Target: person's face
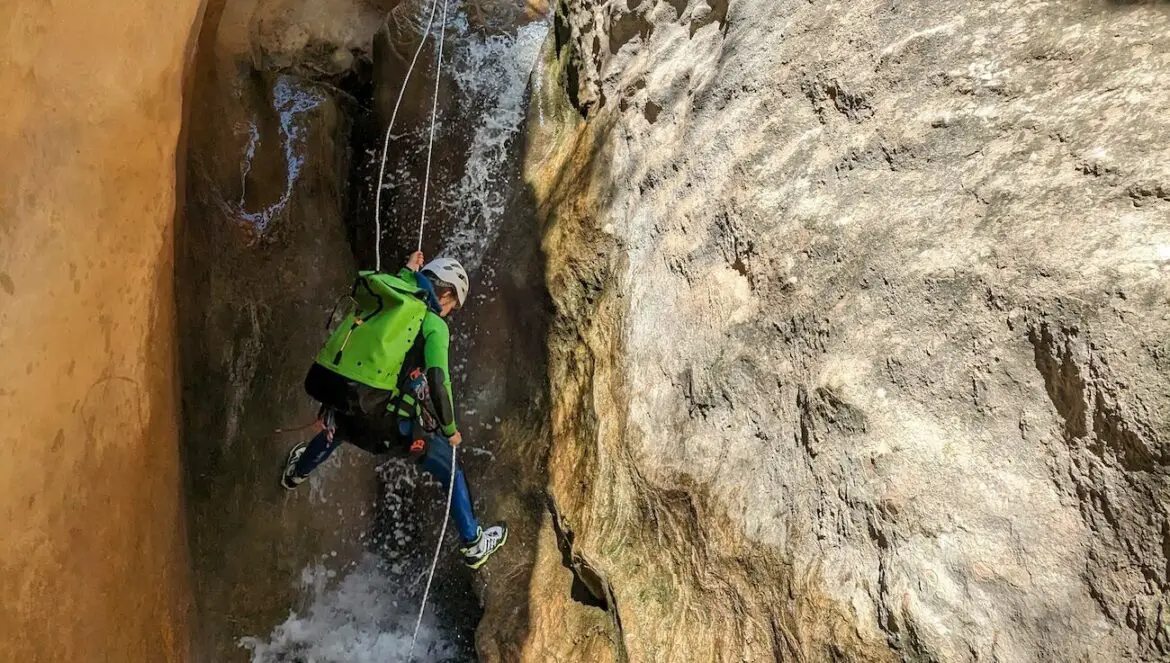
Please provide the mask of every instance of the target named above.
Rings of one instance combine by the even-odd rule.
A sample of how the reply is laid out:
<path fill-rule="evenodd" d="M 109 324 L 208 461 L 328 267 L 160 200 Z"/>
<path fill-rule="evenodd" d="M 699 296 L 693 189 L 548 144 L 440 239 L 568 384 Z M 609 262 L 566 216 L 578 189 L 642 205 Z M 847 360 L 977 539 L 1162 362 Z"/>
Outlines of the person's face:
<path fill-rule="evenodd" d="M 448 317 L 453 312 L 458 308 L 458 301 L 456 296 L 452 293 L 448 291 L 443 293 L 439 299 L 440 309 L 440 316 L 444 318 Z"/>

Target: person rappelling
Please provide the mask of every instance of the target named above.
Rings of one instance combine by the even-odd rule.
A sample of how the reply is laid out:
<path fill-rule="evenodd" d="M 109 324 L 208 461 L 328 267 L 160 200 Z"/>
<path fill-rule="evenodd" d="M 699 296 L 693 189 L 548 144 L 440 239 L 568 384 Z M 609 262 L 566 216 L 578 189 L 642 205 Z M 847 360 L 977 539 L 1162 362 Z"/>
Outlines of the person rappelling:
<path fill-rule="evenodd" d="M 464 545 L 459 549 L 467 566 L 478 570 L 507 540 L 508 528 L 502 523 L 481 529 L 475 516 L 468 485 L 456 457 L 462 436 L 456 423 L 449 365 L 450 332 L 445 319 L 466 303 L 471 284 L 460 262 L 442 257 L 426 264 L 422 248 L 425 227 L 449 2 L 432 1 L 430 15 L 403 81 L 383 140 L 374 209 L 374 270 L 360 272 L 351 292 L 355 307 L 329 337 L 305 379 L 306 392 L 322 403 L 318 433 L 311 441 L 296 445 L 288 454 L 280 484 L 293 490 L 345 440 L 372 453 L 396 452 L 412 455 L 446 487 L 448 505 L 429 570 L 406 661 L 412 661 L 449 518 L 454 520 Z M 393 128 L 412 73 L 432 29 L 438 5 L 443 4 L 435 63 L 435 79 L 421 200 L 417 251 L 410 256 L 406 267 L 394 275 L 381 272 L 381 211 L 387 159 Z"/>
<path fill-rule="evenodd" d="M 450 497 L 450 512 L 464 545 L 459 549 L 467 566 L 477 570 L 507 541 L 508 529 L 503 523 L 483 529 L 476 519 L 466 479 L 454 456 L 462 437 L 456 422 L 449 361 L 450 332 L 445 319 L 466 303 L 470 285 L 465 269 L 453 258 L 439 258 L 425 265 L 422 251 L 413 253 L 404 269 L 394 275 L 372 271 L 360 272 L 351 291 L 354 309 L 342 320 L 317 356 L 306 377 L 305 390 L 322 405 L 317 425 L 319 432 L 311 441 L 299 443 L 289 451 L 280 483 L 289 491 L 305 481 L 344 441 L 373 454 L 394 453 L 419 459 L 423 468 L 442 482 Z"/>

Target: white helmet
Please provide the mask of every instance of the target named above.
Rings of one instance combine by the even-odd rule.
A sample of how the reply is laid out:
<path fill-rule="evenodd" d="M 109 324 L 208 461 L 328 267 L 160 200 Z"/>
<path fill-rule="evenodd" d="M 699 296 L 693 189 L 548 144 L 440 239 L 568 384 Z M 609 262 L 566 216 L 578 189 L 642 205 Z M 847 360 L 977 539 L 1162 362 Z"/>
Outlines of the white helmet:
<path fill-rule="evenodd" d="M 452 258 L 437 258 L 423 267 L 422 272 L 447 285 L 451 286 L 455 290 L 459 306 L 462 307 L 468 296 L 470 286 L 467 273 L 459 262 Z"/>

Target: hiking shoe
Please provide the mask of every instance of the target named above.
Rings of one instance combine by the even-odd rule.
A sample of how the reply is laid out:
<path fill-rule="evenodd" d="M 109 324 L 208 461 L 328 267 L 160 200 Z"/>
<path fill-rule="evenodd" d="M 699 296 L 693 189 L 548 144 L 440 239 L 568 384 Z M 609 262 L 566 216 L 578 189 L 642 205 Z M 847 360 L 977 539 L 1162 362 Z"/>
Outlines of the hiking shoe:
<path fill-rule="evenodd" d="M 306 441 L 298 444 L 290 450 L 285 464 L 280 483 L 287 490 L 292 490 L 307 479 L 307 477 L 296 474 L 296 465 L 310 444 Z"/>
<path fill-rule="evenodd" d="M 490 556 L 504 545 L 507 539 L 508 531 L 506 524 L 501 523 L 485 530 L 480 527 L 477 539 L 472 543 L 460 549 L 465 565 L 472 569 L 478 569 L 485 564 Z"/>

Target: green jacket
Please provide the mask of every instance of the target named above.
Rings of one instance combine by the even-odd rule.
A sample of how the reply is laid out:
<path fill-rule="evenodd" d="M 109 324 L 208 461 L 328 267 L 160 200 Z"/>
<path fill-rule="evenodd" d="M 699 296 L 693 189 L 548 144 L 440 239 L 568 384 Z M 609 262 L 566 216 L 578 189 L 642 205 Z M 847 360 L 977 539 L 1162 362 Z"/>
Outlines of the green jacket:
<path fill-rule="evenodd" d="M 414 419 L 420 412 L 412 394 L 403 393 L 402 387 L 413 368 L 422 369 L 429 383 L 432 410 L 444 435 L 451 436 L 457 431 L 450 378 L 449 357 L 450 333 L 447 324 L 438 314 L 438 303 L 428 281 L 406 268 L 394 275 L 362 271 L 355 282 L 352 295 L 357 304 L 354 311 L 344 319 L 317 356 L 317 363 L 351 380 L 391 393 L 391 408 L 401 416 Z"/>

